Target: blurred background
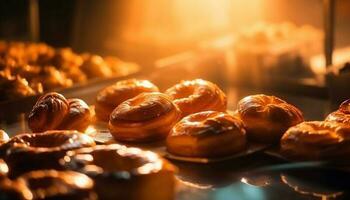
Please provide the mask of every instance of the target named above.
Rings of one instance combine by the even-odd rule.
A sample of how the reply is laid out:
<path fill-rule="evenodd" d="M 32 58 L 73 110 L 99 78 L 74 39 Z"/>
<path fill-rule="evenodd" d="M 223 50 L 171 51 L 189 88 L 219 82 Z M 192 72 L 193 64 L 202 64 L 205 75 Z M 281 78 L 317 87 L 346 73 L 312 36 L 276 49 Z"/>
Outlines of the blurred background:
<path fill-rule="evenodd" d="M 345 64 L 350 60 L 350 0 L 251 0 L 247 1 L 231 0 L 106 0 L 102 1 L 90 0 L 2 0 L 0 4 L 0 39 L 6 42 L 17 41 L 24 42 L 45 43 L 52 49 L 50 54 L 41 49 L 41 53 L 50 55 L 48 59 L 55 58 L 48 64 L 56 66 L 57 73 L 74 83 L 88 83 L 97 78 L 103 81 L 113 81 L 102 65 L 108 64 L 118 77 L 134 73 L 135 70 L 122 70 L 131 67 L 114 67 L 125 62 L 137 65 L 138 73 L 149 79 L 155 81 L 162 90 L 181 80 L 201 77 L 215 82 L 222 86 L 234 86 L 285 92 L 331 100 L 336 105 L 341 101 L 350 97 L 348 83 L 350 79 L 349 65 Z M 43 86 L 43 92 L 72 86 L 72 84 L 56 84 L 57 76 L 53 76 L 54 72 L 50 69 L 43 72 L 41 82 L 50 82 L 49 87 Z M 79 71 L 61 70 L 68 67 L 74 62 L 78 70 L 82 69 L 87 78 L 71 76 Z M 3 50 L 2 57 L 6 57 L 10 50 Z M 40 63 L 44 69 L 48 63 Z M 28 84 L 32 83 L 31 78 L 27 78 Z M 7 60 L 2 68 L 6 68 L 8 64 Z M 326 52 L 328 52 L 328 62 L 326 62 Z M 105 56 L 114 56 L 113 60 Z M 6 88 L 0 84 L 0 89 Z"/>

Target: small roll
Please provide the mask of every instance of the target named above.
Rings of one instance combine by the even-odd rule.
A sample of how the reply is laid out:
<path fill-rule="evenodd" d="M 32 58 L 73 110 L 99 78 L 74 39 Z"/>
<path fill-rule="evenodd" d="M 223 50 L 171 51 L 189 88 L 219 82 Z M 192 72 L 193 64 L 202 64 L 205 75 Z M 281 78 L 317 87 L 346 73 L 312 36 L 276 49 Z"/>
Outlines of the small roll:
<path fill-rule="evenodd" d="M 182 113 L 183 117 L 193 113 L 204 111 L 226 111 L 227 107 L 227 101 L 225 93 L 215 84 L 205 80 L 199 79 L 188 81 L 183 81 L 170 88 L 166 90 L 165 94 L 169 95 L 173 100 L 174 103 L 178 106 Z"/>
<path fill-rule="evenodd" d="M 190 157 L 214 157 L 231 155 L 245 149 L 246 145 L 246 133 L 243 127 L 243 124 L 241 120 L 223 112 L 211 111 L 206 111 L 187 116 L 177 123 L 172 129 L 166 141 L 167 151 L 175 155 Z"/>
<path fill-rule="evenodd" d="M 286 132 L 283 136 L 281 140 L 281 150 L 282 154 L 291 159 L 300 160 L 314 160 L 331 159 L 342 158 L 347 159 L 350 155 L 350 126 L 342 123 L 322 121 L 313 121 L 309 122 L 304 122 L 290 128 Z"/>
<path fill-rule="evenodd" d="M 120 81 L 106 88 L 99 92 L 96 99 L 95 108 L 97 119 L 108 122 L 111 114 L 114 109 L 120 104 L 125 101 L 134 97 L 144 92 L 159 92 L 158 88 L 154 84 L 147 80 L 128 79 Z"/>
<path fill-rule="evenodd" d="M 33 132 L 41 132 L 47 130 L 55 130 L 62 122 L 66 116 L 69 111 L 69 104 L 66 98 L 62 95 L 53 91 L 52 93 L 48 93 L 40 97 L 34 106 L 28 117 L 28 124 L 30 128 Z"/>
<path fill-rule="evenodd" d="M 33 132 L 41 132 L 49 130 L 72 130 L 85 131 L 87 127 L 88 127 L 92 120 L 92 114 L 89 107 L 83 100 L 74 98 L 72 99 L 67 99 L 62 95 L 56 92 L 52 92 L 44 95 L 37 101 L 29 115 L 28 120 L 28 124 L 30 128 Z"/>
<path fill-rule="evenodd" d="M 175 106 L 167 95 L 160 93 L 143 93 L 122 103 L 112 112 L 109 123 L 109 129 L 111 133 L 116 140 L 134 142 L 147 142 L 165 139 L 173 126 L 180 118 L 181 113 L 179 109 Z"/>
<path fill-rule="evenodd" d="M 89 107 L 83 100 L 75 98 L 73 98 L 67 100 L 69 105 L 69 110 L 65 118 L 61 124 L 59 125 L 59 129 L 66 130 L 75 130 L 83 132 L 90 124 L 92 120 L 92 114 Z"/>
<path fill-rule="evenodd" d="M 274 96 L 269 96 L 261 94 L 257 95 L 248 96 L 239 101 L 238 106 L 238 110 L 239 116 L 243 122 L 246 129 L 248 138 L 255 141 L 265 143 L 274 143 L 279 141 L 283 134 L 288 128 L 304 121 L 302 112 L 297 108 L 281 99 Z"/>

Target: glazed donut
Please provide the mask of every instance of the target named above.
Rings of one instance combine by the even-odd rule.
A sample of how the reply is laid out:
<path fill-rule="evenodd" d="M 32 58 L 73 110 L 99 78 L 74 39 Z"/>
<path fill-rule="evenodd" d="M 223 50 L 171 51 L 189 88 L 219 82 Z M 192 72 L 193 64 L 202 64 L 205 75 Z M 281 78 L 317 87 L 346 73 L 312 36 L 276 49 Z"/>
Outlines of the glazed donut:
<path fill-rule="evenodd" d="M 67 99 L 62 95 L 56 92 L 52 92 L 44 95 L 39 98 L 29 115 L 28 120 L 28 124 L 30 128 L 33 132 L 42 132 L 48 130 L 63 130 L 67 129 L 74 130 L 83 131 L 87 128 L 90 123 L 92 117 L 88 105 L 83 101 L 79 99 Z"/>
<path fill-rule="evenodd" d="M 248 96 L 239 101 L 238 106 L 238 110 L 239 116 L 243 122 L 246 129 L 248 138 L 257 142 L 270 143 L 278 142 L 283 134 L 288 128 L 297 124 L 304 121 L 302 113 L 299 109 L 292 105 L 274 96 L 269 96 L 261 94 L 255 95 Z"/>
<path fill-rule="evenodd" d="M 283 155 L 289 158 L 299 160 L 319 160 L 324 159 L 347 158 L 350 156 L 350 126 L 340 123 L 335 122 L 319 121 L 313 121 L 309 122 L 304 122 L 290 128 L 286 132 L 283 136 L 281 140 L 281 151 Z"/>
<path fill-rule="evenodd" d="M 71 171 L 42 170 L 34 171 L 24 174 L 17 179 L 24 183 L 31 192 L 34 199 L 43 199 L 72 200 L 95 200 L 97 199 L 96 195 L 93 191 L 93 186 L 94 184 L 92 179 L 85 175 L 77 172 Z"/>
<path fill-rule="evenodd" d="M 98 119 L 108 122 L 110 117 L 110 115 L 115 108 L 124 101 L 134 97 L 144 92 L 159 92 L 158 88 L 154 84 L 147 80 L 128 79 L 120 81 L 108 87 L 99 92 L 96 99 L 95 108 L 96 115 Z"/>
<path fill-rule="evenodd" d="M 175 155 L 190 157 L 211 157 L 231 155 L 244 149 L 246 145 L 246 133 L 243 127 L 241 120 L 223 112 L 211 111 L 206 111 L 189 115 L 181 120 L 173 127 L 166 141 L 167 151 Z"/>
<path fill-rule="evenodd" d="M 169 200 L 174 199 L 174 194 L 175 180 L 174 175 L 176 168 L 153 152 L 143 150 L 136 148 L 129 148 L 115 143 L 110 145 L 100 145 L 90 148 L 85 148 L 74 151 L 69 151 L 62 161 L 67 169 L 72 169 L 88 175 L 95 181 L 95 189 L 99 199 L 108 200 L 122 199 L 135 200 Z"/>
<path fill-rule="evenodd" d="M 336 122 L 343 123 L 350 125 L 350 99 L 341 103 L 338 110 L 331 113 L 326 117 L 325 121 L 332 121 Z"/>
<path fill-rule="evenodd" d="M 0 144 L 7 142 L 9 139 L 9 138 L 8 134 L 4 131 L 0 129 Z"/>
<path fill-rule="evenodd" d="M 48 131 L 43 133 L 25 134 L 16 135 L 7 142 L 0 146 L 0 153 L 8 165 L 10 170 L 9 174 L 11 177 L 15 177 L 25 172 L 40 169 L 59 169 L 59 159 L 64 156 L 66 151 L 79 148 L 92 146 L 96 145 L 94 141 L 91 137 L 76 131 L 60 131 Z"/>
<path fill-rule="evenodd" d="M 166 90 L 165 94 L 169 95 L 173 100 L 173 101 L 179 108 L 182 112 L 183 117 L 193 113 L 204 111 L 226 111 L 227 105 L 227 101 L 226 96 L 222 90 L 218 86 L 211 82 L 200 79 L 196 79 L 189 81 L 183 81 L 170 88 Z"/>
<path fill-rule="evenodd" d="M 112 112 L 109 123 L 109 129 L 114 138 L 119 141 L 140 142 L 146 142 L 160 140 L 166 138 L 171 128 L 180 118 L 180 110 L 172 102 L 168 96 L 164 94 L 155 92 L 156 93 L 143 93 L 122 103 Z"/>

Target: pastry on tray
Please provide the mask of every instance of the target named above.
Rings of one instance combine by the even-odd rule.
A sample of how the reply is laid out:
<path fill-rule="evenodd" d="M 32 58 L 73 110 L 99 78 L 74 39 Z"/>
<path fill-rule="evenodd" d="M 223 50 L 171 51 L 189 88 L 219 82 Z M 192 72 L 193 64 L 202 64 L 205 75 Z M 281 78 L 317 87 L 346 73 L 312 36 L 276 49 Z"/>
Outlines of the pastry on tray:
<path fill-rule="evenodd" d="M 292 105 L 277 97 L 260 94 L 258 95 L 254 95 L 248 96 L 239 101 L 238 106 L 238 115 L 243 122 L 246 129 L 248 138 L 255 141 L 265 143 L 275 143 L 279 141 L 283 134 L 288 128 L 304 121 L 303 114 L 299 109 Z"/>
<path fill-rule="evenodd" d="M 99 120 L 107 122 L 109 121 L 110 115 L 115 108 L 124 101 L 134 97 L 144 92 L 159 92 L 158 87 L 154 85 L 154 84 L 147 80 L 128 79 L 119 81 L 112 85 L 105 88 L 98 93 L 96 98 L 95 109 L 96 115 Z"/>
<path fill-rule="evenodd" d="M 93 78 L 107 78 L 113 76 L 124 76 L 140 70 L 137 64 L 126 62 L 111 56 L 103 57 L 87 53 L 81 54 L 76 53 L 70 48 L 55 48 L 43 43 L 17 42 L 10 42 L 0 41 L 0 92 L 5 95 L 1 96 L 0 101 L 11 100 L 18 98 L 35 95 L 61 88 L 71 87 L 76 83 L 84 83 Z"/>
<path fill-rule="evenodd" d="M 48 130 L 73 130 L 84 131 L 89 125 L 92 120 L 92 114 L 89 107 L 83 100 L 75 98 L 70 99 L 66 99 L 63 95 L 55 92 L 51 92 L 44 95 L 40 97 L 34 106 L 29 114 L 28 120 L 28 124 L 30 128 L 33 132 L 40 132 Z"/>
<path fill-rule="evenodd" d="M 135 97 L 125 101 L 115 108 L 110 116 L 109 125 L 109 129 L 114 138 L 119 141 L 130 142 L 150 142 L 165 139 L 176 122 L 180 119 L 181 113 L 177 106 L 175 105 L 167 95 L 157 92 L 145 93 L 140 94 Z"/>
<path fill-rule="evenodd" d="M 286 132 L 283 136 L 280 143 L 281 149 L 281 153 L 287 158 L 297 160 L 324 160 L 341 158 L 348 158 L 350 155 L 350 126 L 346 124 L 330 121 L 311 121 L 309 122 L 304 122 L 290 128 Z"/>
<path fill-rule="evenodd" d="M 215 84 L 205 80 L 200 79 L 191 80 L 183 81 L 166 90 L 165 93 L 171 97 L 174 103 L 178 106 L 182 113 L 183 117 L 193 113 L 204 111 L 226 111 L 227 107 L 227 101 L 225 93 Z"/>
<path fill-rule="evenodd" d="M 167 151 L 175 155 L 187 157 L 200 157 L 204 158 L 213 157 L 221 157 L 234 154 L 245 149 L 247 141 L 245 129 L 241 120 L 223 112 L 213 111 L 205 111 L 189 115 L 177 123 L 172 129 L 166 141 Z"/>

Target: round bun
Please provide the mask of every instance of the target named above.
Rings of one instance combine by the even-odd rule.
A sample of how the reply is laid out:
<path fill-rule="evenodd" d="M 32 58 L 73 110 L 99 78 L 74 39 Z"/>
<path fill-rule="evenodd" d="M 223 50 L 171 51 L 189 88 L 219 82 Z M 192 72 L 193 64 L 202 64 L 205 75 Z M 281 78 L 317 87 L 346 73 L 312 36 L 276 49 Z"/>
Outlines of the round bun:
<path fill-rule="evenodd" d="M 302 113 L 299 109 L 292 105 L 274 96 L 269 96 L 261 94 L 257 95 L 248 96 L 239 101 L 238 106 L 238 112 L 239 116 L 243 122 L 246 129 L 248 138 L 255 141 L 265 143 L 271 143 L 278 142 L 283 134 L 288 128 L 304 121 Z"/>
<path fill-rule="evenodd" d="M 60 167 L 58 161 L 64 155 L 66 151 L 79 148 L 92 146 L 96 145 L 93 139 L 85 134 L 75 131 L 48 131 L 43 133 L 25 134 L 16 135 L 7 142 L 0 146 L 0 153 L 9 166 L 10 172 L 10 176 L 15 177 L 25 172 L 40 169 L 59 169 Z"/>
<path fill-rule="evenodd" d="M 95 189 L 99 199 L 110 200 L 118 199 L 139 200 L 153 200 L 174 199 L 174 193 L 175 183 L 174 174 L 176 170 L 173 166 L 153 152 L 143 150 L 136 148 L 129 148 L 115 143 L 110 145 L 100 145 L 90 148 L 85 148 L 74 151 L 67 152 L 65 159 L 65 165 L 68 169 L 72 169 L 88 175 L 95 181 Z"/>
<path fill-rule="evenodd" d="M 38 171 L 32 171 L 21 176 L 16 180 L 19 181 L 24 182 L 27 187 L 31 192 L 34 199 L 59 199 L 66 200 L 70 199 L 79 200 L 95 200 L 96 196 L 92 189 L 94 184 L 92 179 L 85 175 L 77 172 L 71 171 L 42 170 Z"/>
<path fill-rule="evenodd" d="M 179 120 L 181 114 L 178 108 L 175 106 L 167 95 L 160 93 L 143 93 L 120 104 L 111 114 L 109 124 L 109 129 L 114 138 L 119 141 L 142 142 L 146 142 L 160 140 L 166 138 L 174 124 Z"/>
<path fill-rule="evenodd" d="M 28 124 L 30 128 L 33 132 L 42 132 L 48 130 L 74 130 L 83 131 L 87 128 L 90 123 L 92 118 L 90 110 L 87 104 L 83 101 L 79 99 L 67 99 L 62 95 L 56 92 L 52 92 L 44 95 L 39 98 L 29 115 L 28 120 Z"/>
<path fill-rule="evenodd" d="M 199 112 L 204 111 L 226 111 L 227 107 L 227 101 L 226 96 L 222 90 L 215 84 L 205 80 L 199 79 L 188 81 L 184 81 L 166 90 L 165 94 L 169 95 L 173 100 L 174 103 L 178 106 L 182 113 L 182 116 L 186 116 L 190 114 Z"/>
<path fill-rule="evenodd" d="M 347 158 L 350 156 L 350 126 L 340 123 L 335 122 L 319 121 L 312 121 L 310 122 L 304 122 L 297 125 L 288 129 L 281 139 L 281 150 L 282 154 L 289 158 L 297 160 L 319 160 L 324 159 Z"/>
<path fill-rule="evenodd" d="M 241 120 L 223 112 L 210 111 L 203 112 L 192 114 L 184 118 L 173 127 L 166 141 L 167 151 L 175 155 L 190 157 L 210 157 L 231 155 L 242 150 L 246 147 L 246 133 L 243 127 Z"/>
<path fill-rule="evenodd" d="M 159 92 L 158 88 L 154 84 L 147 80 L 128 79 L 128 80 L 119 81 L 113 85 L 107 87 L 101 91 L 99 93 L 97 96 L 95 106 L 96 115 L 98 119 L 104 121 L 108 122 L 112 112 L 119 104 L 144 92 Z"/>
<path fill-rule="evenodd" d="M 340 104 L 339 109 L 331 113 L 326 117 L 325 121 L 332 121 L 336 122 L 343 123 L 350 125 L 350 99 L 341 103 L 341 106 Z"/>

